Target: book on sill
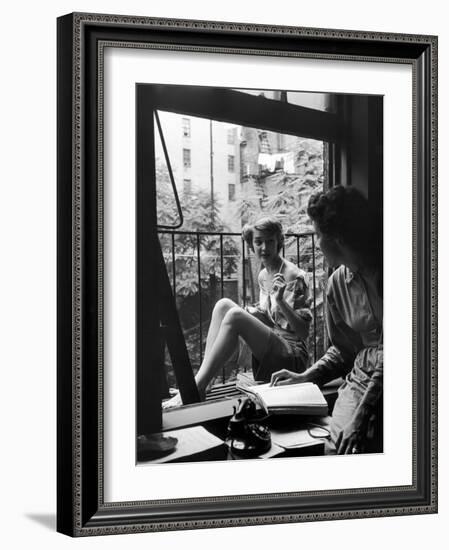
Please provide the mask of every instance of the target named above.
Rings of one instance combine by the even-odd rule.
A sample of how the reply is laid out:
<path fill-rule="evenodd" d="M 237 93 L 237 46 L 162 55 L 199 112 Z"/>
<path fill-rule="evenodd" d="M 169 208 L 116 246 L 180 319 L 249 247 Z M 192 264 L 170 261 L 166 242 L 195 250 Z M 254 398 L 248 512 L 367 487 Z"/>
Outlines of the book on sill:
<path fill-rule="evenodd" d="M 237 382 L 237 387 L 246 393 L 253 395 L 268 412 L 275 414 L 298 414 L 318 416 L 326 416 L 328 412 L 327 402 L 318 386 L 312 383 L 305 383 L 276 386 L 271 386 L 269 383 L 252 385 Z"/>

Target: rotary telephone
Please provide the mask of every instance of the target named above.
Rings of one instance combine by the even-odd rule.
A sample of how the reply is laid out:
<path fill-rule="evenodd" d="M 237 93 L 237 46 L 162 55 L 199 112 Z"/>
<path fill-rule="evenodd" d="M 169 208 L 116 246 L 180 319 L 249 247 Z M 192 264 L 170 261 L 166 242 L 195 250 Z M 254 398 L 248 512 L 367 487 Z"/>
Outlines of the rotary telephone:
<path fill-rule="evenodd" d="M 258 410 L 254 398 L 247 397 L 242 400 L 239 399 L 239 403 L 238 408 L 234 407 L 234 414 L 230 420 L 228 426 L 226 442 L 230 448 L 233 454 L 248 458 L 257 456 L 266 452 L 271 448 L 271 437 L 269 429 L 265 423 L 268 417 L 264 411 Z"/>

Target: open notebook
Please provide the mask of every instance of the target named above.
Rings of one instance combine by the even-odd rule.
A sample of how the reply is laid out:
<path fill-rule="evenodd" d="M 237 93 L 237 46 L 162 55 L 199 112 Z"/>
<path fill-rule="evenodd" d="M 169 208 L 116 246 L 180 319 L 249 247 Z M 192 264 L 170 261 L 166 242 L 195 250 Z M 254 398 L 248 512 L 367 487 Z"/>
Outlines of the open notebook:
<path fill-rule="evenodd" d="M 327 415 L 328 411 L 327 403 L 321 391 L 318 386 L 312 383 L 306 383 L 277 386 L 272 386 L 268 383 L 259 385 L 243 385 L 239 388 L 247 393 L 255 396 L 268 412 L 276 414 L 299 414 L 323 416 Z"/>

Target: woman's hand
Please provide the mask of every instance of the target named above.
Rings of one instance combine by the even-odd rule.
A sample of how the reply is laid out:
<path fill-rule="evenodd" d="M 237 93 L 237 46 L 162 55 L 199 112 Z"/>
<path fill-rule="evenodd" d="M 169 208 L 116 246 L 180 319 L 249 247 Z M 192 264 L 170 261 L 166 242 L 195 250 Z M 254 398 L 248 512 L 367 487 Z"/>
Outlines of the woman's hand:
<path fill-rule="evenodd" d="M 285 385 L 299 383 L 303 383 L 307 381 L 306 377 L 302 374 L 295 373 L 286 369 L 281 370 L 276 372 L 272 374 L 270 384 L 272 386 L 281 385 Z"/>
<path fill-rule="evenodd" d="M 286 286 L 286 282 L 284 277 L 282 274 L 278 273 L 273 277 L 272 284 L 272 289 L 273 297 L 279 302 L 283 300 L 283 297 Z"/>
<path fill-rule="evenodd" d="M 367 409 L 360 406 L 350 421 L 345 426 L 338 436 L 336 443 L 337 454 L 356 454 L 364 452 L 366 446 L 366 442 L 370 413 Z"/>

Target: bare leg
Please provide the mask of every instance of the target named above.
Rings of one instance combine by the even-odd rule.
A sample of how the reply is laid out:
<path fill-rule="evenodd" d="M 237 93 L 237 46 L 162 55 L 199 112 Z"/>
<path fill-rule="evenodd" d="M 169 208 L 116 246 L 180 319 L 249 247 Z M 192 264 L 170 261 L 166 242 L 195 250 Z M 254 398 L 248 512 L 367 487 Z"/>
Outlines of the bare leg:
<path fill-rule="evenodd" d="M 226 298 L 221 298 L 215 305 L 213 311 L 206 341 L 206 345 L 203 360 L 203 364 L 208 357 L 221 327 L 224 318 L 229 311 L 234 308 L 240 308 L 237 304 L 231 300 Z M 179 392 L 175 396 L 163 403 L 163 408 L 170 408 L 182 405 L 182 401 Z M 205 397 L 205 388 L 198 388 L 202 399 Z"/>
<path fill-rule="evenodd" d="M 260 321 L 239 307 L 238 306 L 229 310 L 224 317 L 221 323 L 217 334 L 213 343 L 210 347 L 208 355 L 204 357 L 202 364 L 195 378 L 200 393 L 204 393 L 208 385 L 224 362 L 226 362 L 236 348 L 239 336 L 243 338 L 250 348 L 255 357 L 260 360 L 267 350 L 269 342 L 270 329 Z"/>
<path fill-rule="evenodd" d="M 209 326 L 204 355 L 203 362 L 208 357 L 211 348 L 217 336 L 222 322 L 224 318 L 228 311 L 239 306 L 231 300 L 226 298 L 221 298 L 223 299 L 218 300 L 214 307 L 212 314 L 211 321 Z"/>
<path fill-rule="evenodd" d="M 202 363 L 195 377 L 200 396 L 204 397 L 208 385 L 222 366 L 230 357 L 236 348 L 240 336 L 247 343 L 253 354 L 260 361 L 268 349 L 270 330 L 266 325 L 238 306 L 228 307 L 224 317 L 221 310 L 227 306 L 223 303 L 223 307 L 215 314 L 214 325 L 209 331 L 207 340 L 208 346 Z M 164 409 L 183 405 L 179 393 L 164 403 Z"/>

